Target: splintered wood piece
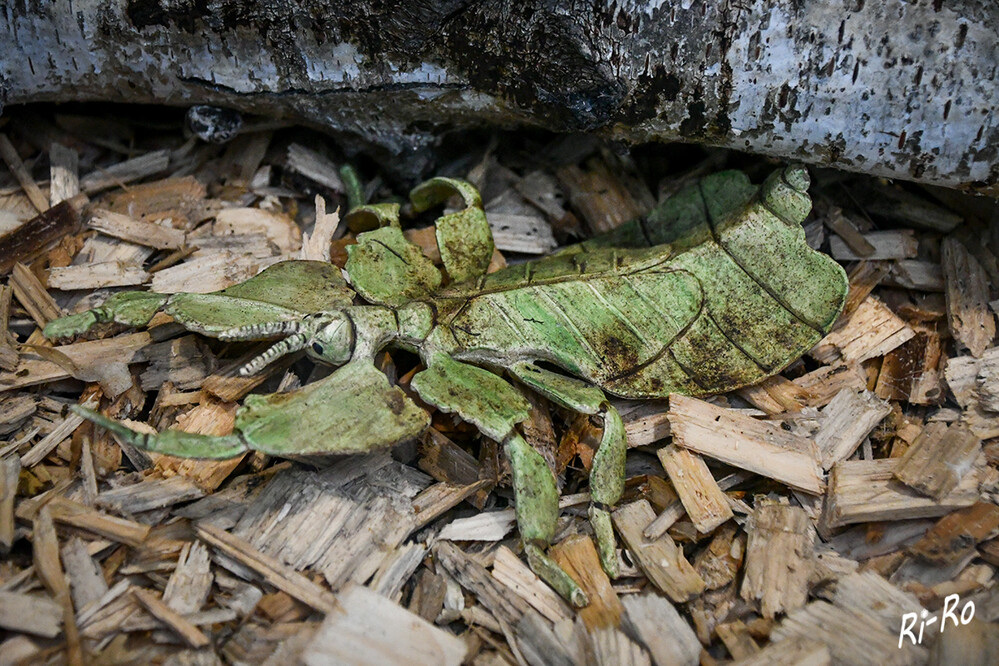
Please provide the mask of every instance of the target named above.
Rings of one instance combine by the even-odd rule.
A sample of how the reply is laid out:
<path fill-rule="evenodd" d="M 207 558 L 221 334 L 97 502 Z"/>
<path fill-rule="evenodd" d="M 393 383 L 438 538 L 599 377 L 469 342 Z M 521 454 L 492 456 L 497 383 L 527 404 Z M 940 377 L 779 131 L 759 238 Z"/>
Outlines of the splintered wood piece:
<path fill-rule="evenodd" d="M 127 215 L 104 209 L 98 209 L 93 212 L 87 226 L 109 236 L 141 245 L 161 249 L 178 249 L 184 246 L 186 239 L 186 233 L 182 230 L 151 222 L 136 220 Z"/>
<path fill-rule="evenodd" d="M 0 370 L 9 371 L 16 369 L 19 358 L 19 353 L 15 346 L 16 339 L 8 330 L 11 301 L 13 294 L 13 289 L 7 285 L 0 285 Z"/>
<path fill-rule="evenodd" d="M 567 620 L 571 622 L 574 616 L 571 608 L 525 564 L 507 546 L 500 546 L 495 552 L 491 575 L 498 581 L 519 595 L 547 619 L 554 623 Z"/>
<path fill-rule="evenodd" d="M 551 549 L 551 556 L 580 586 L 587 595 L 589 603 L 586 607 L 578 610 L 577 614 L 589 632 L 602 628 L 620 626 L 623 607 L 607 575 L 602 569 L 594 543 L 590 537 L 581 535 L 574 535 L 565 539 Z"/>
<path fill-rule="evenodd" d="M 690 600 L 704 591 L 705 583 L 685 558 L 682 551 L 667 534 L 651 542 L 644 536 L 643 531 L 655 518 L 655 514 L 648 502 L 643 499 L 620 507 L 612 514 L 614 525 L 624 541 L 634 560 L 654 585 L 665 593 L 675 602 L 682 603 Z"/>
<path fill-rule="evenodd" d="M 21 468 L 20 459 L 16 456 L 8 456 L 0 459 L 0 555 L 6 555 L 10 550 L 13 544 L 15 536 L 15 515 L 14 511 L 18 480 Z"/>
<path fill-rule="evenodd" d="M 183 476 L 178 475 L 163 479 L 149 479 L 132 485 L 115 488 L 103 492 L 98 496 L 97 503 L 102 506 L 114 509 L 120 513 L 129 513 L 133 514 L 173 505 L 205 496 L 205 491 L 193 481 Z"/>
<path fill-rule="evenodd" d="M 930 292 L 944 292 L 945 284 L 942 269 L 938 263 L 913 259 L 906 259 L 893 262 L 890 274 L 884 280 L 886 285 L 911 290 Z"/>
<path fill-rule="evenodd" d="M 713 590 L 721 588 L 733 581 L 742 565 L 744 558 L 747 538 L 739 533 L 739 527 L 733 523 L 727 523 L 717 530 L 707 548 L 697 553 L 693 563 L 694 568 L 706 583 L 706 589 Z"/>
<path fill-rule="evenodd" d="M 970 472 L 981 451 L 981 441 L 963 424 L 947 424 L 933 421 L 927 425 L 899 461 L 894 471 L 895 478 L 922 494 L 940 500 L 957 487 L 963 477 Z"/>
<path fill-rule="evenodd" d="M 948 387 L 959 405 L 965 409 L 978 404 L 978 387 L 977 380 L 983 361 L 969 356 L 948 357 L 944 371 L 944 377 Z"/>
<path fill-rule="evenodd" d="M 499 541 L 513 530 L 516 520 L 514 510 L 500 510 L 498 511 L 487 511 L 451 521 L 440 531 L 438 538 L 453 541 Z"/>
<path fill-rule="evenodd" d="M 62 311 L 35 275 L 27 267 L 20 263 L 15 263 L 13 267 L 10 282 L 14 295 L 39 327 L 42 328 L 52 320 L 62 316 Z"/>
<path fill-rule="evenodd" d="M 819 430 L 814 438 L 820 452 L 822 469 L 828 470 L 835 463 L 850 457 L 870 433 L 891 411 L 891 406 L 868 391 L 857 392 L 849 389 L 843 389 L 822 410 L 823 419 Z"/>
<path fill-rule="evenodd" d="M 623 622 L 648 650 L 656 666 L 674 665 L 679 666 L 694 666 L 698 664 L 701 651 L 701 645 L 695 633 L 689 624 L 669 601 L 656 594 L 647 593 L 638 595 L 627 595 L 621 601 L 625 611 Z"/>
<path fill-rule="evenodd" d="M 439 541 L 434 548 L 438 564 L 464 588 L 476 595 L 478 600 L 497 620 L 510 626 L 515 626 L 527 611 L 534 612 L 526 601 L 493 578 L 485 568 L 450 542 Z"/>
<path fill-rule="evenodd" d="M 748 417 L 734 410 L 723 408 L 698 399 L 671 394 L 669 416 L 675 444 L 742 469 L 751 471 L 811 494 L 820 494 L 824 487 L 821 475 L 818 449 L 813 441 L 786 431 L 776 425 Z"/>
<path fill-rule="evenodd" d="M 338 210 L 327 213 L 325 199 L 317 193 L 315 200 L 316 218 L 311 236 L 303 233 L 302 245 L 299 255 L 299 259 L 329 262 L 331 258 L 331 243 L 339 225 L 340 219 Z"/>
<path fill-rule="evenodd" d="M 156 390 L 167 382 L 180 391 L 199 388 L 205 378 L 210 375 L 215 365 L 215 356 L 193 335 L 189 335 L 155 344 L 145 351 L 150 364 L 140 377 L 142 389 L 147 391 Z"/>
<path fill-rule="evenodd" d="M 88 194 L 92 194 L 113 187 L 129 183 L 155 174 L 166 170 L 169 165 L 169 150 L 163 149 L 144 154 L 107 167 L 99 167 L 80 179 L 79 185 L 82 191 Z"/>
<path fill-rule="evenodd" d="M 839 207 L 830 206 L 828 213 L 822 220 L 825 224 L 837 236 L 829 238 L 831 244 L 834 237 L 841 248 L 845 247 L 857 257 L 870 259 L 875 252 L 875 247 L 849 218 L 843 215 L 843 211 Z"/>
<path fill-rule="evenodd" d="M 380 595 L 359 585 L 351 585 L 337 595 L 338 608 L 329 614 L 301 655 L 302 663 L 312 666 L 339 663 L 378 666 L 389 663 L 403 663 L 421 666 L 459 666 L 463 662 L 470 646 L 462 638 L 437 627 Z"/>
<path fill-rule="evenodd" d="M 47 507 L 43 507 L 33 519 L 32 540 L 33 562 L 36 574 L 62 609 L 63 627 L 67 648 L 67 660 L 69 664 L 83 666 L 83 653 L 69 586 L 61 563 L 58 540 L 52 516 Z"/>
<path fill-rule="evenodd" d="M 45 506 L 49 509 L 54 520 L 64 525 L 85 531 L 113 541 L 135 547 L 143 543 L 149 534 L 151 527 L 137 522 L 106 514 L 61 496 L 55 496 Z M 19 512 L 18 516 L 30 520 L 33 516 L 23 516 Z"/>
<path fill-rule="evenodd" d="M 912 338 L 915 334 L 913 329 L 875 297 L 870 296 L 859 305 L 855 311 L 839 321 L 832 331 L 823 338 L 809 353 L 817 361 L 830 365 L 840 363 L 857 363 L 884 355 Z"/>
<path fill-rule="evenodd" d="M 646 205 L 634 198 L 617 175 L 611 171 L 603 160 L 595 158 L 587 162 L 587 172 L 575 165 L 563 166 L 555 173 L 567 191 L 573 209 L 579 212 L 594 235 L 612 230 L 623 223 L 642 216 L 648 211 Z"/>
<path fill-rule="evenodd" d="M 74 197 L 49 209 L 0 237 L 0 274 L 7 274 L 17 262 L 30 262 L 61 238 L 76 231 L 80 225 L 80 209 L 86 201 L 85 197 Z"/>
<path fill-rule="evenodd" d="M 74 413 L 69 413 L 54 427 L 48 435 L 34 445 L 20 458 L 21 466 L 28 468 L 33 467 L 46 458 L 58 445 L 72 434 L 86 419 Z M 90 398 L 83 402 L 83 406 L 90 408 L 95 408 L 98 400 Z"/>
<path fill-rule="evenodd" d="M 21 186 L 32 205 L 41 213 L 46 211 L 49 207 L 49 202 L 45 195 L 36 183 L 30 173 L 24 165 L 14 146 L 5 133 L 0 133 L 0 157 L 6 164 Z"/>
<path fill-rule="evenodd" d="M 994 314 L 988 309 L 989 289 L 988 277 L 979 263 L 961 242 L 949 236 L 943 240 L 941 248 L 941 261 L 946 287 L 945 292 L 950 330 L 957 341 L 969 350 L 974 357 L 980 358 L 987 347 L 991 345 L 996 333 Z"/>
<path fill-rule="evenodd" d="M 373 577 L 368 587 L 383 596 L 394 601 L 398 601 L 404 587 L 412 575 L 421 564 L 428 550 L 424 544 L 408 542 L 387 554 Z"/>
<path fill-rule="evenodd" d="M 992 347 L 983 353 L 975 381 L 979 403 L 982 408 L 991 412 L 999 412 L 999 347 Z"/>
<path fill-rule="evenodd" d="M 804 637 L 793 637 L 776 642 L 772 642 L 755 654 L 731 663 L 731 666 L 828 666 L 833 662 L 827 646 L 821 642 Z"/>
<path fill-rule="evenodd" d="M 151 284 L 152 292 L 169 294 L 181 292 L 196 293 L 207 293 L 227 288 L 249 279 L 271 264 L 277 261 L 278 257 L 261 259 L 245 254 L 238 254 L 228 251 L 217 251 L 193 258 L 178 265 L 158 271 L 154 274 Z"/>
<path fill-rule="evenodd" d="M 489 480 L 483 479 L 464 486 L 442 482 L 430 486 L 414 498 L 412 502 L 415 518 L 414 529 L 422 528 L 489 484 Z"/>
<path fill-rule="evenodd" d="M 91 289 L 99 289 L 113 287 L 138 286 L 150 281 L 151 275 L 140 266 L 124 264 L 116 261 L 108 261 L 75 266 L 57 267 L 49 268 L 47 281 L 50 288 L 64 290 Z"/>
<path fill-rule="evenodd" d="M 59 635 L 62 629 L 63 613 L 62 606 L 46 596 L 4 591 L 0 591 L 0 627 L 8 631 L 29 634 L 46 638 L 54 638 Z"/>
<path fill-rule="evenodd" d="M 841 461 L 832 468 L 820 526 L 827 530 L 849 524 L 874 521 L 890 521 L 941 516 L 953 510 L 974 504 L 978 499 L 978 486 L 983 475 L 977 471 L 964 475 L 959 484 L 948 494 L 939 500 L 922 495 L 893 478 L 900 459 L 887 458 L 873 460 Z"/>
<path fill-rule="evenodd" d="M 775 375 L 755 385 L 737 390 L 740 396 L 754 406 L 770 415 L 775 415 L 790 411 L 797 411 L 810 402 L 812 395 L 791 381 L 779 375 Z"/>
<path fill-rule="evenodd" d="M 221 553 L 258 574 L 264 581 L 314 609 L 327 614 L 336 608 L 337 603 L 333 595 L 307 578 L 271 557 L 264 554 L 245 541 L 217 527 L 201 523 L 195 526 L 195 531 L 198 537 Z"/>
<path fill-rule="evenodd" d="M 760 647 L 752 637 L 745 623 L 740 620 L 736 620 L 729 622 L 723 623 L 716 626 L 716 632 L 733 659 L 737 660 L 750 658 L 760 652 Z"/>
<path fill-rule="evenodd" d="M 212 234 L 216 236 L 240 238 L 258 234 L 264 236 L 268 241 L 276 246 L 281 254 L 286 255 L 299 252 L 302 241 L 300 228 L 288 215 L 259 208 L 243 207 L 241 208 L 227 208 L 217 213 L 215 222 L 212 226 Z"/>
<path fill-rule="evenodd" d="M 806 406 L 821 407 L 827 404 L 841 391 L 848 388 L 855 392 L 865 390 L 867 386 L 867 379 L 860 365 L 837 365 L 835 366 L 822 366 L 810 372 L 796 378 L 791 382 L 807 393 Z"/>
<path fill-rule="evenodd" d="M 689 517 L 699 532 L 707 534 L 733 517 L 726 495 L 722 492 L 703 459 L 699 455 L 673 445 L 658 449 L 657 454 L 665 470 Z"/>
<path fill-rule="evenodd" d="M 62 202 L 75 196 L 80 193 L 78 168 L 79 158 L 77 151 L 54 141 L 49 148 L 50 176 L 50 185 L 49 202 L 51 206 L 55 206 Z"/>
<path fill-rule="evenodd" d="M 746 526 L 748 537 L 745 573 L 741 590 L 741 597 L 747 601 L 760 600 L 763 617 L 773 618 L 779 613 L 788 612 L 803 606 L 807 600 L 809 579 L 814 565 L 814 530 L 804 509 L 760 498 Z"/>
<path fill-rule="evenodd" d="M 987 622 L 975 617 L 965 624 L 956 624 L 948 623 L 948 627 L 932 645 L 930 663 L 935 664 L 951 664 L 982 665 L 999 663 L 999 635 L 996 631 L 995 622 Z"/>
<path fill-rule="evenodd" d="M 839 261 L 876 260 L 914 259 L 918 252 L 918 241 L 911 229 L 897 229 L 892 230 L 869 232 L 862 235 L 863 240 L 870 246 L 870 252 L 866 254 L 855 252 L 839 235 L 835 235 L 830 238 L 830 248 L 832 256 Z"/>
<path fill-rule="evenodd" d="M 344 193 L 346 189 L 336 165 L 323 155 L 298 143 L 293 143 L 288 146 L 286 168 L 296 172 L 336 193 Z"/>
<path fill-rule="evenodd" d="M 910 552 L 936 564 L 949 565 L 956 563 L 974 551 L 978 544 L 999 535 L 999 507 L 991 503 L 979 502 L 971 506 L 955 511 L 943 517 L 918 541 L 910 547 Z"/>
<path fill-rule="evenodd" d="M 142 588 L 134 588 L 132 592 L 134 596 L 145 609 L 155 618 L 165 625 L 191 647 L 196 649 L 207 647 L 211 642 L 209 638 L 180 614 L 168 606 L 158 597 L 150 591 Z"/>
<path fill-rule="evenodd" d="M 634 401 L 615 403 L 621 415 L 625 428 L 628 448 L 650 445 L 663 439 L 670 435 L 670 430 L 665 401 L 657 401 L 634 402 Z"/>
<path fill-rule="evenodd" d="M 543 255 L 552 251 L 558 244 L 554 237 L 550 226 L 544 218 L 538 215 L 513 214 L 486 209 L 487 219 L 491 229 L 496 249 L 506 252 L 511 252 L 535 255 Z"/>
<path fill-rule="evenodd" d="M 466 485 L 474 482 L 479 479 L 479 464 L 477 459 L 434 428 L 429 427 L 420 438 L 418 467 L 437 480 L 458 485 Z"/>
<path fill-rule="evenodd" d="M 74 606 L 78 612 L 89 604 L 97 602 L 107 593 L 109 588 L 99 565 L 89 553 L 85 542 L 77 537 L 70 537 L 61 548 L 61 558 L 68 578 L 70 582 L 70 589 Z"/>

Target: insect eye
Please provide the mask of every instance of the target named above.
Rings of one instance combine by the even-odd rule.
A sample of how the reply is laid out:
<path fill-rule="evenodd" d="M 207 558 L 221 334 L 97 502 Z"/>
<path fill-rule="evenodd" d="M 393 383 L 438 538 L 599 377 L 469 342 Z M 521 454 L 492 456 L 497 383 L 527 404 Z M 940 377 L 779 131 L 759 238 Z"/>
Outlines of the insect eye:
<path fill-rule="evenodd" d="M 314 352 L 318 355 L 322 355 L 324 351 L 324 347 L 318 342 L 314 342 L 311 347 Z"/>

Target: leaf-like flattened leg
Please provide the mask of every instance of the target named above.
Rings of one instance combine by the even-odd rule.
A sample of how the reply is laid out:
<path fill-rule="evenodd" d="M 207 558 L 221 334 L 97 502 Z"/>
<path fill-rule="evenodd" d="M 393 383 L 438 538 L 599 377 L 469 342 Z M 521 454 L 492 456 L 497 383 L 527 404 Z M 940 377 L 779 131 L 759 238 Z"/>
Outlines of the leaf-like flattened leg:
<path fill-rule="evenodd" d="M 396 203 L 362 205 L 351 209 L 344 219 L 351 231 L 359 233 L 389 226 L 401 228 L 399 217 L 400 213 L 400 205 Z"/>
<path fill-rule="evenodd" d="M 463 210 L 440 217 L 436 222 L 436 236 L 443 263 L 453 283 L 461 283 L 485 275 L 494 251 L 493 239 L 478 191 L 469 183 L 462 180 L 446 178 L 434 178 L 418 186 L 411 192 L 410 197 L 416 210 L 422 211 L 445 201 L 455 194 L 460 194 L 466 206 Z"/>
<path fill-rule="evenodd" d="M 168 299 L 167 295 L 138 291 L 127 291 L 112 295 L 103 305 L 88 311 L 53 320 L 44 329 L 44 335 L 50 339 L 66 338 L 84 333 L 98 323 L 114 322 L 129 326 L 136 327 L 147 324 Z"/>
<path fill-rule="evenodd" d="M 248 396 L 236 417 L 236 428 L 251 449 L 278 456 L 317 454 L 353 454 L 385 449 L 420 435 L 429 423 L 429 416 L 397 387 L 390 386 L 386 376 L 368 361 L 355 360 L 339 368 L 326 378 L 287 393 Z"/>
<path fill-rule="evenodd" d="M 358 243 L 347 247 L 348 258 L 346 268 L 353 286 L 364 299 L 372 303 L 397 307 L 411 300 L 427 296 L 439 287 L 442 279 L 439 271 L 423 253 L 420 247 L 406 239 L 400 229 L 395 227 L 385 227 L 360 234 L 357 238 Z"/>
<path fill-rule="evenodd" d="M 503 442 L 515 426 L 529 417 L 530 405 L 520 392 L 500 377 L 487 370 L 455 360 L 445 354 L 439 353 L 429 359 L 428 368 L 414 376 L 411 385 L 422 399 L 447 413 L 455 413 L 478 428 L 485 435 L 499 442 Z"/>
<path fill-rule="evenodd" d="M 558 492 L 554 476 L 543 457 L 518 434 L 513 433 L 503 445 L 512 469 L 517 523 L 531 569 L 576 607 L 584 607 L 588 602 L 586 595 L 575 581 L 544 553 L 555 534 L 558 512 Z"/>
<path fill-rule="evenodd" d="M 214 436 L 189 433 L 178 430 L 168 430 L 155 434 L 149 434 L 137 432 L 118 422 L 90 409 L 74 405 L 70 410 L 108 430 L 125 441 L 143 450 L 180 457 L 202 459 L 225 459 L 234 457 L 245 452 L 248 448 L 242 438 L 236 433 L 223 436 Z"/>
<path fill-rule="evenodd" d="M 589 517 L 597 539 L 598 551 L 603 569 L 612 578 L 616 578 L 619 572 L 617 559 L 616 546 L 610 515 L 610 511 L 623 495 L 625 480 L 625 465 L 627 445 L 626 434 L 621 416 L 612 405 L 605 403 L 605 409 L 603 413 L 604 429 L 600 444 L 594 456 L 590 477 L 591 503 L 589 509 Z"/>

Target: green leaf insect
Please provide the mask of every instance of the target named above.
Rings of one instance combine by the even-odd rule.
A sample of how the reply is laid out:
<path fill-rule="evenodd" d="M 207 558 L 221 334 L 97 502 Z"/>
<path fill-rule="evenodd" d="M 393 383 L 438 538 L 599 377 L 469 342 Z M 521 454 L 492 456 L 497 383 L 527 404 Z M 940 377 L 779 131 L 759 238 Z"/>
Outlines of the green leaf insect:
<path fill-rule="evenodd" d="M 478 193 L 464 181 L 437 178 L 417 188 L 411 196 L 418 211 L 458 196 L 465 208 L 442 218 L 435 229 L 449 282 L 399 230 L 398 207 L 360 207 L 358 245 L 349 247 L 349 290 L 334 267 L 299 260 L 275 265 L 249 281 L 211 295 L 119 293 L 100 308 L 52 322 L 44 332 L 51 338 L 76 334 L 103 320 L 142 326 L 161 308 L 194 332 L 232 339 L 279 339 L 273 347 L 242 369 L 249 375 L 280 356 L 300 349 L 338 368 L 326 378 L 288 393 L 249 397 L 237 415 L 233 434 L 217 437 L 167 431 L 149 437 L 81 407 L 76 411 L 138 447 L 179 456 L 224 459 L 252 449 L 280 456 L 371 451 L 420 435 L 429 416 L 373 366 L 375 353 L 390 345 L 418 352 L 425 368 L 413 377 L 411 386 L 425 403 L 458 416 L 502 444 L 511 464 L 518 525 L 530 567 L 574 605 L 586 605 L 586 593 L 545 553 L 556 531 L 558 496 L 554 472 L 517 430 L 529 414 L 529 404 L 517 386 L 535 391 L 565 409 L 588 414 L 604 424 L 590 475 L 590 518 L 603 568 L 613 577 L 619 571 L 610 513 L 624 492 L 626 437 L 620 416 L 605 397 L 666 398 L 672 393 L 707 395 L 755 384 L 781 371 L 820 340 L 836 321 L 846 299 L 847 279 L 839 264 L 807 246 L 801 224 L 810 211 L 807 173 L 799 166 L 775 171 L 759 188 L 738 171 L 716 173 L 678 192 L 645 217 L 549 257 L 485 274 L 494 247 Z"/>

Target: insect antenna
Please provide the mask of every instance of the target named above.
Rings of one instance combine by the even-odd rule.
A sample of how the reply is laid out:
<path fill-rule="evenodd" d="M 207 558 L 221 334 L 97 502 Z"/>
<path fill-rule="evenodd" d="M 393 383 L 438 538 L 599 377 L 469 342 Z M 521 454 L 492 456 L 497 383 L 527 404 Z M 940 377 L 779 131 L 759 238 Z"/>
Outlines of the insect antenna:
<path fill-rule="evenodd" d="M 302 350 L 306 347 L 311 336 L 300 332 L 291 335 L 273 345 L 244 365 L 239 370 L 239 376 L 250 376 L 257 373 L 267 365 L 279 357 Z"/>

